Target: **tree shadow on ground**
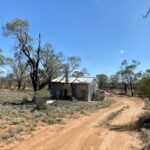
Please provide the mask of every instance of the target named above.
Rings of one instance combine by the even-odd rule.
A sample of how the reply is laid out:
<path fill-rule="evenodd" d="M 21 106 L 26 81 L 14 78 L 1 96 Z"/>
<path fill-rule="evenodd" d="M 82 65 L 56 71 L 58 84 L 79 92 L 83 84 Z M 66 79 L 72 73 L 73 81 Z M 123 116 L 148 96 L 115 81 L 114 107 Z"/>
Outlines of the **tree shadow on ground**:
<path fill-rule="evenodd" d="M 3 102 L 2 105 L 13 105 L 11 106 L 16 105 L 20 106 L 23 105 L 31 105 L 35 103 L 33 101 L 25 100 L 16 100 L 18 101 L 10 102 Z"/>
<path fill-rule="evenodd" d="M 122 125 L 111 125 L 109 126 L 109 130 L 121 132 L 128 131 L 139 131 L 139 127 L 140 126 L 136 125 L 136 123 L 132 124 L 128 124 Z"/>

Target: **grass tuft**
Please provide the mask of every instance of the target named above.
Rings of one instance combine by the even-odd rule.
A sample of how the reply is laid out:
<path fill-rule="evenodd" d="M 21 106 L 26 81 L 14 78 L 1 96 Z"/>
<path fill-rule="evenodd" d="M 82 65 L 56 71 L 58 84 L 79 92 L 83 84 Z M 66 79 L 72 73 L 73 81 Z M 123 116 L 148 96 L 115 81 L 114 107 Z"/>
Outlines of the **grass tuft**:
<path fill-rule="evenodd" d="M 143 146 L 142 146 L 141 150 L 150 150 L 150 129 L 149 131 L 150 125 L 150 111 L 148 110 L 146 111 L 140 115 L 140 116 L 137 122 L 138 127 L 141 128 L 140 132 L 141 130 L 140 138 L 143 142 Z"/>
<path fill-rule="evenodd" d="M 129 105 L 125 106 L 122 108 L 114 112 L 113 112 L 109 115 L 107 117 L 101 124 L 100 122 L 100 126 L 104 126 L 102 125 L 106 126 L 109 126 L 111 121 L 121 113 L 126 109 L 130 108 L 129 107 Z"/>

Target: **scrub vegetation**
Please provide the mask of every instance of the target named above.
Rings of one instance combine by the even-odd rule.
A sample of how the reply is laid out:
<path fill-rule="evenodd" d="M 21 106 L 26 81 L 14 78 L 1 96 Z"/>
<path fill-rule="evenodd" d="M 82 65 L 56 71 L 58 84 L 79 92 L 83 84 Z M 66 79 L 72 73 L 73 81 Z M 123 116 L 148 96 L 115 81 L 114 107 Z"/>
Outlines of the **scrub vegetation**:
<path fill-rule="evenodd" d="M 11 91 L 10 93 L 7 91 L 2 91 L 0 95 L 1 96 L 0 101 L 0 133 L 1 131 L 0 138 L 1 144 L 4 145 L 2 143 L 8 144 L 13 142 L 17 140 L 18 141 L 23 140 L 23 135 L 31 134 L 36 130 L 39 125 L 45 125 L 60 124 L 65 123 L 63 118 L 77 118 L 81 116 L 82 115 L 89 115 L 89 113 L 92 113 L 103 108 L 108 107 L 115 101 L 111 99 L 107 99 L 101 102 L 93 102 L 71 101 L 56 101 L 52 104 L 50 105 L 46 105 L 46 107 L 41 109 L 34 109 L 38 106 L 30 100 L 27 102 L 27 98 L 33 97 L 32 96 L 33 92 L 26 92 L 25 95 L 24 94 L 23 92 L 19 92 Z M 18 104 L 18 101 L 11 101 L 12 96 L 13 97 L 19 100 L 24 99 Z M 26 97 L 26 102 L 26 103 L 20 103 L 23 102 Z M 24 97 L 26 94 L 28 96 Z M 41 99 L 43 98 L 42 96 Z"/>

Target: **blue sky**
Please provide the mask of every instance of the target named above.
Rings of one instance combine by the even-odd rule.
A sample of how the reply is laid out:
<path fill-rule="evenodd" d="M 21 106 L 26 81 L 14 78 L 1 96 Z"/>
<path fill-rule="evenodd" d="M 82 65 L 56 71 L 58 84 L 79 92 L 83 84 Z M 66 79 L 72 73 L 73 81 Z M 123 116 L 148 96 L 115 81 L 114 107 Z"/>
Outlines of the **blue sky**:
<path fill-rule="evenodd" d="M 73 55 L 77 55 L 81 57 L 82 61 L 82 67 L 86 67 L 92 76 L 101 73 L 105 73 L 109 75 L 113 74 L 119 69 L 121 61 L 124 59 L 130 60 L 135 59 L 140 60 L 141 64 L 137 70 L 144 70 L 150 67 L 150 17 L 144 20 L 142 17 L 146 12 L 150 5 L 150 0 L 2 0 L 0 6 L 0 28 L 7 22 L 15 18 L 29 19 L 30 23 L 30 32 L 34 39 L 35 45 L 37 41 L 38 33 L 41 32 L 42 34 L 42 40 L 43 44 L 46 42 L 50 42 L 54 47 L 56 51 L 61 51 L 68 56 Z M 9 56 L 13 55 L 12 47 L 13 45 L 14 39 L 8 38 L 4 38 L 0 33 L 0 48 L 3 49 L 5 56 Z"/>

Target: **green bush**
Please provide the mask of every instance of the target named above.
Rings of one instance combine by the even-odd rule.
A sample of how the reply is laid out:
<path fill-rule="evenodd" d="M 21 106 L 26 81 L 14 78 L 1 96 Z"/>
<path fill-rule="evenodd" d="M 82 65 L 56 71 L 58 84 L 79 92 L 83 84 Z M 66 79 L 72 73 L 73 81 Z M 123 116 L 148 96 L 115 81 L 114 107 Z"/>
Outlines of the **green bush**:
<path fill-rule="evenodd" d="M 150 101 L 150 77 L 146 77 L 142 79 L 139 83 L 139 87 L 138 90 L 139 88 L 139 92 L 142 97 L 147 97 Z"/>

